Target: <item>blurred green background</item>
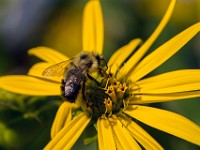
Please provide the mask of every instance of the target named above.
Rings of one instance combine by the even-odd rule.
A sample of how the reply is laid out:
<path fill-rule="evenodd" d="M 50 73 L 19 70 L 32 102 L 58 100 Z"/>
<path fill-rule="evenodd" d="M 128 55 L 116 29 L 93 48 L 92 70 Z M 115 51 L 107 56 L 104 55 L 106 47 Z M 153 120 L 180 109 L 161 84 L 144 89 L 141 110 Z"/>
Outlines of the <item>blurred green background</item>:
<path fill-rule="evenodd" d="M 84 6 L 87 0 L 0 0 L 0 75 L 21 74 L 26 74 L 28 70 L 34 63 L 40 60 L 27 55 L 27 50 L 37 46 L 46 46 L 57 50 L 71 57 L 76 55 L 81 50 L 81 35 L 82 13 Z M 62 100 L 58 97 L 31 97 L 18 95 L 2 90 L 0 92 L 0 149 L 4 150 L 11 149 L 15 150 L 20 149 L 42 149 L 49 140 L 50 128 L 57 109 Z M 170 0 L 117 0 L 101 0 L 104 18 L 105 33 L 104 56 L 108 60 L 112 53 L 120 47 L 128 43 L 131 39 L 139 37 L 145 41 L 157 26 L 168 6 Z M 200 0 L 177 0 L 177 4 L 174 12 L 172 18 L 163 32 L 150 50 L 151 51 L 178 33 L 195 23 L 199 21 L 200 15 Z M 199 68 L 200 52 L 200 38 L 198 34 L 179 52 L 171 58 L 164 64 L 150 74 L 153 75 L 172 70 L 192 68 Z M 200 125 L 200 98 L 187 100 L 170 102 L 159 104 L 152 104 L 152 106 L 158 107 L 178 113 L 190 119 Z M 166 149 L 198 150 L 199 147 L 175 137 L 148 127 L 144 125 L 142 126 Z M 97 142 L 87 146 L 83 146 L 82 140 L 79 140 L 73 149 L 97 149 Z"/>

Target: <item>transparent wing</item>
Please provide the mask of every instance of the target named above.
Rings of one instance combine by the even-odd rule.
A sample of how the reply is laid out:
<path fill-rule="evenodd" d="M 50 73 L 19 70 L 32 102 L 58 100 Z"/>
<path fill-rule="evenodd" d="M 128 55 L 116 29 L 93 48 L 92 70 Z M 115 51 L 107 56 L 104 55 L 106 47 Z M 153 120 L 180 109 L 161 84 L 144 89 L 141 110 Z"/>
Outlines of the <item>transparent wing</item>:
<path fill-rule="evenodd" d="M 71 60 L 67 60 L 62 62 L 61 62 L 57 64 L 51 66 L 45 69 L 42 73 L 43 76 L 48 77 L 56 77 L 54 76 L 60 77 L 64 75 L 65 74 L 65 70 L 67 66 L 71 63 Z"/>

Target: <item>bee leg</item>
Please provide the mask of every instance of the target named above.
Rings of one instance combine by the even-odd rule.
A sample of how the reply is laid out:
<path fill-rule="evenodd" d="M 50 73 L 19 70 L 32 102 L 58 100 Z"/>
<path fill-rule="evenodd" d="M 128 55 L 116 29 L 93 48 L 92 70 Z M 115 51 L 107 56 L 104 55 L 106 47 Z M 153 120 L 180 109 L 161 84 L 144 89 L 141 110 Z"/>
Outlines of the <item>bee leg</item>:
<path fill-rule="evenodd" d="M 84 78 L 82 85 L 82 95 L 84 100 L 86 100 L 85 93 L 84 94 L 85 88 L 85 84 L 86 80 Z"/>
<path fill-rule="evenodd" d="M 102 84 L 100 83 L 94 78 L 89 74 L 87 74 L 87 77 L 91 80 L 95 82 L 96 84 L 100 86 Z"/>
<path fill-rule="evenodd" d="M 92 105 L 89 101 L 87 97 L 86 99 L 87 93 L 85 90 L 86 89 L 85 85 L 86 79 L 84 79 L 82 83 L 82 98 L 85 104 L 87 110 L 88 109 L 89 110 Z"/>

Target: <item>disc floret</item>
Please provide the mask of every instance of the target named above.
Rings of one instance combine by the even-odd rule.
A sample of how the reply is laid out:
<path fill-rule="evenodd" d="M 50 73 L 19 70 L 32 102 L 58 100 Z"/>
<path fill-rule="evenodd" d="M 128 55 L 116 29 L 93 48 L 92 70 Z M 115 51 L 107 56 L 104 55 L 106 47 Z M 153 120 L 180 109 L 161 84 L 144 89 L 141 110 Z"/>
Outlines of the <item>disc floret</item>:
<path fill-rule="evenodd" d="M 85 81 L 84 86 L 82 92 L 83 105 L 82 106 L 83 110 L 88 112 L 95 119 L 102 117 L 106 118 L 118 113 L 122 111 L 121 110 L 125 109 L 128 102 L 128 96 L 126 95 L 129 95 L 127 88 L 128 89 L 127 83 L 118 81 L 112 74 L 102 73 L 104 74 L 99 74 L 91 75 L 89 79 L 88 77 Z"/>

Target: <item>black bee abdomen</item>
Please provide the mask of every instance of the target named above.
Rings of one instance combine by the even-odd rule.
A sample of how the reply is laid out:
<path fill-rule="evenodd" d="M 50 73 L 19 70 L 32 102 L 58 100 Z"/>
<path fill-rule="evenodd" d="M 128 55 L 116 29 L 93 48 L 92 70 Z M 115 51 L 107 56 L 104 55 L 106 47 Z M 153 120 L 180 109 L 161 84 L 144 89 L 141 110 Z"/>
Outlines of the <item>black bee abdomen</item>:
<path fill-rule="evenodd" d="M 74 83 L 70 83 L 66 84 L 67 83 L 63 80 L 62 79 L 61 92 L 63 99 L 72 103 L 74 103 L 76 98 L 77 98 L 77 96 L 81 87 L 81 85 L 79 84 Z"/>
<path fill-rule="evenodd" d="M 70 70 L 67 74 L 65 79 L 63 81 L 62 79 L 61 92 L 63 99 L 72 103 L 74 103 L 76 98 L 77 98 L 79 91 L 81 87 L 81 84 L 83 80 L 85 77 L 85 75 L 81 72 L 83 71 L 77 68 Z"/>

